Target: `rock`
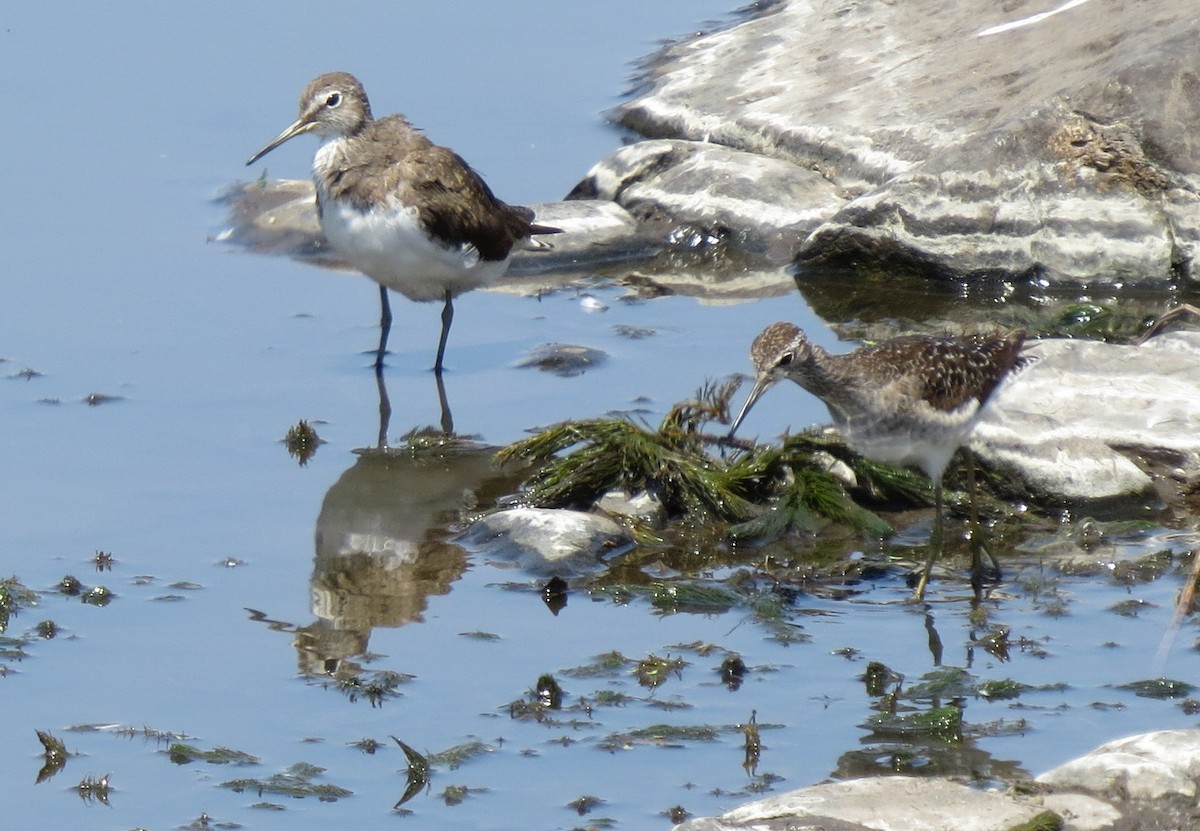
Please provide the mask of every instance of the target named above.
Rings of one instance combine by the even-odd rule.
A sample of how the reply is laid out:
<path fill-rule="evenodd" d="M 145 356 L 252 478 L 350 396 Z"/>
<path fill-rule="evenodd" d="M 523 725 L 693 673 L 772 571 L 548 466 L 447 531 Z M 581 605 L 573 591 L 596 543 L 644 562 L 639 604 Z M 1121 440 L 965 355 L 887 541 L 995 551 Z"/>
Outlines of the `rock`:
<path fill-rule="evenodd" d="M 1063 339 L 1036 341 L 1026 348 L 1033 362 L 1008 380 L 996 393 L 972 434 L 971 447 L 986 464 L 1018 479 L 1035 499 L 1054 504 L 1142 499 L 1153 486 L 1152 478 L 1134 459 L 1167 460 L 1176 477 L 1190 484 L 1200 480 L 1200 332 L 1182 331 L 1160 335 L 1137 347 Z"/>
<path fill-rule="evenodd" d="M 668 47 L 650 67 L 643 91 L 615 111 L 621 124 L 649 137 L 711 142 L 732 149 L 692 154 L 655 140 L 622 151 L 607 164 L 617 182 L 593 172 L 597 193 L 612 193 L 637 213 L 649 205 L 690 218 L 712 215 L 725 198 L 697 197 L 693 169 L 703 159 L 719 159 L 720 178 L 774 192 L 801 186 L 824 219 L 810 234 L 799 206 L 770 232 L 795 229 L 797 263 L 911 270 L 925 275 L 1091 283 L 1172 283 L 1194 271 L 1200 254 L 1200 105 L 1193 88 L 1200 71 L 1200 23 L 1193 0 L 1067 4 L 1043 1 L 1005 7 L 986 0 L 965 0 L 950 7 L 938 2 L 821 4 L 782 0 L 741 24 Z M 720 217 L 735 235 L 754 239 L 754 230 L 733 223 L 756 220 L 751 212 L 726 210 Z M 807 182 L 816 173 L 826 185 Z"/>
<path fill-rule="evenodd" d="M 810 829 L 814 831 L 839 831 L 845 829 L 873 829 L 880 831 L 1005 831 L 1040 816 L 1046 809 L 1003 796 L 974 789 L 942 779 L 888 776 L 822 784 L 777 795 L 743 805 L 714 819 L 694 819 L 675 826 L 676 831 L 710 831 Z"/>
<path fill-rule="evenodd" d="M 603 495 L 597 503 L 596 508 L 612 516 L 630 517 L 653 528 L 664 528 L 668 521 L 668 513 L 659 492 L 640 491 L 632 495 L 624 491 L 614 490 Z"/>
<path fill-rule="evenodd" d="M 634 544 L 632 537 L 612 520 L 602 516 L 571 510 L 516 508 L 491 514 L 473 523 L 456 541 L 486 556 L 511 561 L 537 577 L 557 576 L 565 578 L 593 573 L 603 567 L 603 558 L 623 550 Z"/>
<path fill-rule="evenodd" d="M 535 368 L 544 372 L 550 372 L 562 377 L 572 377 L 580 375 L 604 362 L 608 356 L 605 351 L 580 345 L 556 343 L 544 343 L 535 348 L 516 365 L 523 368 Z"/>
<path fill-rule="evenodd" d="M 1080 790 L 1112 799 L 1125 800 L 1158 800 L 1168 796 L 1195 797 L 1200 776 L 1200 730 L 1164 730 L 1129 737 L 1107 743 L 1084 755 L 1037 777 L 1037 781 L 1060 790 Z"/>
<path fill-rule="evenodd" d="M 644 223 L 662 222 L 704 229 L 712 238 L 731 241 L 735 246 L 783 264 L 790 258 L 796 240 L 805 236 L 842 204 L 834 186 L 819 174 L 786 161 L 703 142 L 662 140 L 642 142 L 622 148 L 596 164 L 568 198 L 612 199 Z"/>
<path fill-rule="evenodd" d="M 1004 793 L 979 791 L 944 779 L 892 776 L 847 780 L 804 788 L 745 804 L 718 817 L 693 819 L 676 826 L 676 831 L 883 831 L 1003 831 L 1062 828 L 1066 831 L 1164 831 L 1200 827 L 1200 815 L 1195 798 L 1200 777 L 1200 730 L 1156 731 L 1115 741 L 1037 777 L 1039 788 L 1026 786 Z"/>

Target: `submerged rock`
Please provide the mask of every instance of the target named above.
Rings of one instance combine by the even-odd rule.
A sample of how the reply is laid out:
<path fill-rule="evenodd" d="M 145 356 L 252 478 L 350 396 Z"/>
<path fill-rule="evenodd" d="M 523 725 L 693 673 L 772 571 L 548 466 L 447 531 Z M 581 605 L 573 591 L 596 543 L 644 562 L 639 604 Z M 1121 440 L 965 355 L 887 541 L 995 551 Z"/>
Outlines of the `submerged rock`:
<path fill-rule="evenodd" d="M 633 541 L 627 532 L 612 520 L 602 516 L 578 511 L 555 509 L 515 508 L 488 515 L 472 524 L 457 540 L 485 556 L 512 561 L 522 569 L 538 577 L 552 576 L 569 577 L 592 573 L 604 567 L 603 558 L 631 546 Z"/>
<path fill-rule="evenodd" d="M 645 90 L 616 110 L 619 123 L 653 139 L 666 137 L 721 144 L 718 178 L 754 182 L 770 195 L 816 173 L 826 185 L 808 189 L 824 220 L 809 234 L 796 222 L 795 257 L 798 262 L 908 269 L 931 276 L 1164 284 L 1193 272 L 1200 252 L 1200 107 L 1193 88 L 1200 71 L 1200 23 L 1192 0 L 1066 4 L 1039 1 L 1013 7 L 977 0 L 952 5 L 926 0 L 901 3 L 825 4 L 783 0 L 741 24 L 664 49 L 648 73 Z M 616 153 L 603 189 L 643 212 L 703 214 L 696 206 L 714 187 L 697 196 L 692 155 L 663 153 L 660 141 Z M 654 164 L 624 164 L 640 156 Z"/>

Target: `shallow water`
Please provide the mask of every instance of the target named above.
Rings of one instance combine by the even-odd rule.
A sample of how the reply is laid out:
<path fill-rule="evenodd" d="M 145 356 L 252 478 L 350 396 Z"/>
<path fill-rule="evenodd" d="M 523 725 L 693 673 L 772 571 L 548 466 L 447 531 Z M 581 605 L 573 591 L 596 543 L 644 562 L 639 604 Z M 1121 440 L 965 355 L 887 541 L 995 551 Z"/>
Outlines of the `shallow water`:
<path fill-rule="evenodd" d="M 300 87 L 317 72 L 346 67 L 364 79 L 379 114 L 399 109 L 472 162 L 505 200 L 557 199 L 622 138 L 601 121 L 639 56 L 727 11 L 721 3 L 673 1 L 588 7 L 542 2 L 354 6 L 339 19 L 312 2 L 231 10 L 131 4 L 118 10 L 24 6 L 6 14 L 0 68 L 19 86 L 22 129 L 7 131 L 9 212 L 0 227 L 6 302 L 0 305 L 0 423 L 4 461 L 0 570 L 47 594 L 9 623 L 10 638 L 52 618 L 64 631 L 2 662 L 4 819 L 14 827 L 179 828 L 202 815 L 252 828 L 383 827 L 404 789 L 404 758 L 388 736 L 430 753 L 478 738 L 492 749 L 458 768 L 437 767 L 430 790 L 405 804 L 429 828 L 577 827 L 607 816 L 627 827 L 668 826 L 657 814 L 677 804 L 698 815 L 733 807 L 770 772 L 794 788 L 864 764 L 928 768 L 947 748 L 885 745 L 860 726 L 873 712 L 859 676 L 876 659 L 913 681 L 931 669 L 930 626 L 941 636 L 945 665 L 967 665 L 970 605 L 958 581 L 938 580 L 928 620 L 894 569 L 845 598 L 800 593 L 786 610 L 787 640 L 743 606 L 724 612 L 660 614 L 648 600 L 576 595 L 552 616 L 526 575 L 440 545 L 469 488 L 484 507 L 514 486 L 477 458 L 450 476 L 401 477 L 381 487 L 353 450 L 376 444 L 379 396 L 369 367 L 378 295 L 366 280 L 210 244 L 224 217 L 210 200 L 226 183 L 248 175 L 242 160 L 291 121 Z M 601 282 L 588 291 L 608 309 L 599 313 L 574 290 L 533 298 L 494 292 L 469 294 L 458 305 L 445 382 L 457 429 L 497 445 L 559 419 L 638 409 L 649 423 L 709 379 L 745 370 L 748 341 L 768 321 L 791 318 L 835 343 L 797 294 L 741 305 L 711 305 L 681 296 L 631 302 L 622 289 Z M 965 701 L 968 725 L 1027 719 L 1021 732 L 976 739 L 961 752 L 984 782 L 1016 767 L 1035 773 L 1107 739 L 1140 730 L 1196 724 L 1174 701 L 1144 699 L 1111 685 L 1160 675 L 1196 681 L 1195 626 L 1187 622 L 1161 665 L 1156 654 L 1181 580 L 1179 557 L 1160 579 L 1130 587 L 1093 576 L 1062 577 L 1033 543 L 990 606 L 990 618 L 1041 645 L 1003 663 L 974 648 L 971 671 L 980 677 L 1069 685 L 1007 702 Z M 412 541 L 431 570 L 354 618 L 320 545 L 346 527 Z M 393 408 L 390 439 L 440 418 L 431 364 L 438 310 L 398 302 L 386 383 Z M 415 676 L 380 706 L 346 697 L 303 672 L 332 656 Z M 302 760 L 326 768 L 321 778 L 355 793 L 331 804 L 219 788 L 241 776 L 266 777 Z M 628 657 L 679 655 L 689 664 L 654 691 L 640 687 L 626 669 L 599 679 L 566 673 L 613 649 Z M 767 436 L 824 419 L 822 409 L 796 388 L 766 397 L 745 429 Z M 607 361 L 577 378 L 516 367 L 536 345 L 557 340 L 604 349 Z M 143 728 L 186 735 L 199 748 L 233 747 L 262 759 L 255 768 L 173 763 Z M 567 711 L 556 725 L 511 719 L 509 707 L 549 671 L 565 686 Z M 729 727 L 710 741 L 665 748 L 614 735 L 659 723 Z M 50 730 L 77 753 L 55 779 L 33 785 L 41 760 L 34 729 Z M 326 444 L 301 468 L 278 441 L 300 419 L 312 421 Z M 1168 547 L 1178 556 L 1196 540 L 1127 536 L 1100 559 L 1121 559 Z M 118 595 L 102 609 L 49 591 L 67 573 Z M 297 140 L 268 158 L 271 176 L 304 176 L 313 147 Z M 765 746 L 754 779 L 743 768 L 741 725 L 756 711 Z M 714 672 L 725 650 L 739 653 L 752 670 L 736 692 Z M 75 784 L 111 773 L 109 807 L 77 798 Z M 440 795 L 450 784 L 486 789 L 451 807 Z M 607 689 L 632 696 L 623 706 L 579 706 Z M 586 793 L 607 801 L 583 819 L 566 805 Z M 1130 597 L 1154 604 L 1132 618 L 1108 610 Z M 98 549 L 114 555 L 114 569 L 98 574 L 89 563 Z M 367 736 L 385 743 L 373 756 L 349 745 Z M 651 327 L 654 336 L 630 340 L 617 326 Z M 1064 602 L 1065 615 L 1048 615 L 1047 596 Z M 93 393 L 116 399 L 89 407 Z"/>

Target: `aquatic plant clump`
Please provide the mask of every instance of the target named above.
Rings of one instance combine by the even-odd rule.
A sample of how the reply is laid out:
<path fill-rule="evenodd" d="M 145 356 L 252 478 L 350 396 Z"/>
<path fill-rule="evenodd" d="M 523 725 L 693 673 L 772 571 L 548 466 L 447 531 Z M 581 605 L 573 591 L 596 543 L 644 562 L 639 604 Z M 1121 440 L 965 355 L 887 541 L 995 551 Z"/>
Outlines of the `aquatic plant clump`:
<path fill-rule="evenodd" d="M 673 406 L 657 429 L 650 429 L 627 418 L 604 418 L 558 424 L 500 450 L 496 458 L 501 462 L 521 461 L 534 467 L 525 485 L 524 499 L 539 507 L 589 509 L 609 491 L 655 493 L 671 517 L 696 516 L 732 524 L 731 537 L 742 539 L 773 539 L 791 530 L 812 531 L 829 521 L 843 522 L 869 534 L 886 535 L 891 529 L 886 522 L 848 497 L 846 473 L 856 489 L 875 501 L 930 504 L 931 485 L 919 474 L 861 458 L 831 436 L 809 433 L 787 436 L 778 447 L 731 441 L 705 429 L 708 424 L 729 424 L 729 402 L 741 382 L 735 380 L 718 386 L 707 385 L 692 399 Z"/>

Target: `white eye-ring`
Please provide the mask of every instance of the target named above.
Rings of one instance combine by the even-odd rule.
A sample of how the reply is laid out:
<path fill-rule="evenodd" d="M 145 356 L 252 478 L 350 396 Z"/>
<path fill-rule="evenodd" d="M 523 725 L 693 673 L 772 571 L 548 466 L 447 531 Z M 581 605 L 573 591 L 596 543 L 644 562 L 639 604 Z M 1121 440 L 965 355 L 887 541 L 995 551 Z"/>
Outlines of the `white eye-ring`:
<path fill-rule="evenodd" d="M 326 99 L 325 106 L 330 109 L 337 108 L 342 103 L 343 97 L 341 93 L 336 91 L 330 93 Z"/>

